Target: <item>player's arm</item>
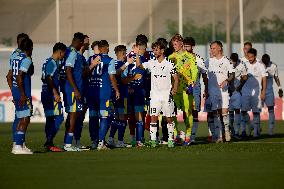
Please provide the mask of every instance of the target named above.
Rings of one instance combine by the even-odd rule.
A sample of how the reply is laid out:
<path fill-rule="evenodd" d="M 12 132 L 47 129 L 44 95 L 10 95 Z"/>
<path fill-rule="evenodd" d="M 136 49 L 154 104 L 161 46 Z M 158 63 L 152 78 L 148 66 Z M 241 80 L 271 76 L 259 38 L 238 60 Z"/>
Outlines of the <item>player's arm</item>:
<path fill-rule="evenodd" d="M 115 78 L 116 74 L 115 65 L 114 60 L 111 60 L 110 64 L 109 62 L 108 71 L 109 75 L 112 86 L 116 93 L 116 99 L 119 99 L 120 97 L 119 89 L 118 89 L 116 77 Z"/>
<path fill-rule="evenodd" d="M 195 63 L 192 62 L 190 67 L 190 71 L 192 75 L 192 79 L 191 77 L 192 81 L 192 84 L 195 84 L 198 78 L 198 67 L 196 61 L 193 62 Z M 195 60 L 196 60 L 195 56 L 194 59 Z"/>
<path fill-rule="evenodd" d="M 208 77 L 206 72 L 204 72 L 203 74 L 202 72 L 202 77 L 205 88 L 204 91 L 204 95 L 202 95 L 206 98 L 208 98 L 209 95 L 208 90 Z"/>
<path fill-rule="evenodd" d="M 54 96 L 54 98 L 56 102 L 60 102 L 61 100 L 60 96 L 57 90 L 56 90 L 54 82 L 52 76 L 48 75 L 50 76 L 47 76 L 46 81 L 49 88 L 53 90 L 52 91 Z"/>
<path fill-rule="evenodd" d="M 81 95 L 79 91 L 77 86 L 73 77 L 72 70 L 75 64 L 76 58 L 76 53 L 72 53 L 72 55 L 70 52 L 70 54 L 66 61 L 66 65 L 65 70 L 66 74 L 66 78 L 69 82 L 74 91 L 75 97 L 77 100 L 81 100 Z"/>
<path fill-rule="evenodd" d="M 7 82 L 10 89 L 11 91 L 12 89 L 12 85 L 13 75 L 12 70 L 9 70 L 6 76 Z"/>
<path fill-rule="evenodd" d="M 177 74 L 178 73 L 176 73 L 172 75 L 173 80 L 173 84 L 171 92 L 172 95 L 175 95 L 177 92 L 179 80 L 178 78 L 179 78 Z"/>
<path fill-rule="evenodd" d="M 267 78 L 266 77 L 262 77 L 262 83 L 261 96 L 261 100 L 265 100 L 266 94 L 267 80 Z"/>
<path fill-rule="evenodd" d="M 280 98 L 284 97 L 283 96 L 283 90 L 281 86 L 280 80 L 278 76 L 278 69 L 276 66 L 275 76 L 274 74 L 274 79 L 278 87 L 278 93 Z"/>
<path fill-rule="evenodd" d="M 240 92 L 242 89 L 242 88 L 246 82 L 248 78 L 248 76 L 246 75 L 242 75 L 241 78 L 239 86 L 236 88 L 236 91 Z"/>

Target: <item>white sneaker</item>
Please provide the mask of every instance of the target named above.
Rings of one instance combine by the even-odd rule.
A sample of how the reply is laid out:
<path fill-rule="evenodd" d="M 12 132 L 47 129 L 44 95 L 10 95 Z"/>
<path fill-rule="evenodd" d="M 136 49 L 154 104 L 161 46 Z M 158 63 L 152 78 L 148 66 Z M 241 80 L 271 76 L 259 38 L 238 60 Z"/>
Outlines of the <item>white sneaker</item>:
<path fill-rule="evenodd" d="M 107 141 L 108 146 L 112 146 L 112 147 L 116 146 L 113 138 L 111 137 L 109 137 L 108 142 Z"/>
<path fill-rule="evenodd" d="M 82 151 L 80 149 L 74 146 L 68 146 L 64 145 L 63 149 L 68 152 L 75 152 Z"/>
<path fill-rule="evenodd" d="M 11 153 L 16 154 L 32 154 L 34 153 L 25 149 L 21 146 L 19 145 L 15 145 L 13 148 Z"/>
<path fill-rule="evenodd" d="M 100 150 L 98 151 L 103 150 L 108 150 L 109 148 L 108 149 L 106 145 L 105 147 L 103 140 L 101 143 L 100 141 L 97 147 L 97 150 Z"/>
<path fill-rule="evenodd" d="M 114 146 L 117 148 L 124 148 L 128 146 L 122 141 L 118 141 L 116 145 Z"/>
<path fill-rule="evenodd" d="M 167 145 L 168 143 L 168 142 L 163 140 L 159 143 L 162 145 Z"/>
<path fill-rule="evenodd" d="M 25 144 L 24 142 L 23 145 L 23 149 L 25 149 L 27 151 L 32 152 L 31 149 L 28 148 Z"/>

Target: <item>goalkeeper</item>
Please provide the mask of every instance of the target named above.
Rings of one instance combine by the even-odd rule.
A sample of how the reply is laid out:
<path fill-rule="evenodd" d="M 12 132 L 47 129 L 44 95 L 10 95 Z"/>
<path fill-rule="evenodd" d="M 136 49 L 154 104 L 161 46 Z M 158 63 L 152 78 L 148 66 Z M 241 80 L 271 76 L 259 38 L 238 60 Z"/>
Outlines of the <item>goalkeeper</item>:
<path fill-rule="evenodd" d="M 194 101 L 192 92 L 193 88 L 198 76 L 198 70 L 195 57 L 191 54 L 184 50 L 183 45 L 183 39 L 181 35 L 175 34 L 171 40 L 172 45 L 174 49 L 174 53 L 167 58 L 174 63 L 179 77 L 179 84 L 176 95 L 174 97 L 174 101 L 176 105 L 176 108 L 183 111 L 183 116 L 186 130 L 185 133 L 185 139 L 183 143 L 185 146 L 190 144 L 190 139 L 191 131 L 193 123 L 193 118 L 192 111 L 194 107 Z M 177 143 L 181 141 L 181 140 L 178 134 L 179 132 L 178 125 L 176 122 L 176 125 L 174 135 Z"/>

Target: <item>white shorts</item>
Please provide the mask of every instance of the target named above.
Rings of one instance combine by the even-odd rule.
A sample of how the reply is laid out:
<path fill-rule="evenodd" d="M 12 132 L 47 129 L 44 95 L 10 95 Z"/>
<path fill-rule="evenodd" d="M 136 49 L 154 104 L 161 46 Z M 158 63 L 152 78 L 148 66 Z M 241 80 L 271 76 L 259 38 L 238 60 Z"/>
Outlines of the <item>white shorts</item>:
<path fill-rule="evenodd" d="M 173 117 L 177 114 L 175 114 L 175 109 L 173 100 L 167 100 L 155 99 L 151 99 L 150 102 L 150 116 L 157 116 L 162 112 L 163 112 L 163 116 L 169 117 Z"/>
<path fill-rule="evenodd" d="M 209 94 L 209 97 L 211 101 L 212 105 L 212 110 L 215 111 L 213 110 L 224 109 L 228 109 L 229 107 L 229 98 L 230 100 L 229 93 L 227 92 L 220 92 L 222 93 L 218 95 L 214 94 Z"/>
<path fill-rule="evenodd" d="M 272 106 L 276 105 L 275 104 L 275 100 L 274 93 L 273 91 L 269 93 L 267 93 L 265 98 L 264 103 L 267 107 Z"/>
<path fill-rule="evenodd" d="M 241 109 L 241 94 L 238 92 L 236 91 L 235 90 L 230 98 L 229 105 L 229 111 L 233 111 L 237 109 Z"/>
<path fill-rule="evenodd" d="M 201 88 L 199 87 L 194 87 L 193 90 L 194 103 L 195 109 L 196 110 L 199 112 L 201 111 Z"/>
<path fill-rule="evenodd" d="M 262 104 L 260 98 L 260 96 L 246 96 L 248 95 L 244 96 L 244 94 L 241 99 L 241 105 L 242 103 L 241 111 L 251 111 L 252 109 L 252 112 L 261 112 Z"/>

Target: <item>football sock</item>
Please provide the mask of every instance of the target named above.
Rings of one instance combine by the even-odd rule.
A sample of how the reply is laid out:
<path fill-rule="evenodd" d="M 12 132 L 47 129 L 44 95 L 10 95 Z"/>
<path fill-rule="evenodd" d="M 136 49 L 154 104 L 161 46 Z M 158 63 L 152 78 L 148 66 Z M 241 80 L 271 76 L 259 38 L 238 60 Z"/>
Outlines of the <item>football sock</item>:
<path fill-rule="evenodd" d="M 157 123 L 152 123 L 151 121 L 150 126 L 150 139 L 152 140 L 156 140 L 157 136 Z"/>

